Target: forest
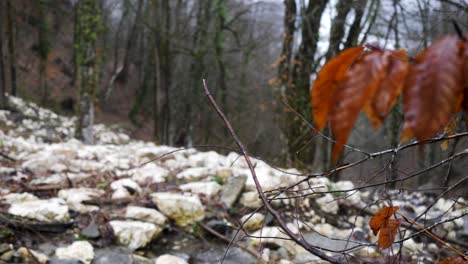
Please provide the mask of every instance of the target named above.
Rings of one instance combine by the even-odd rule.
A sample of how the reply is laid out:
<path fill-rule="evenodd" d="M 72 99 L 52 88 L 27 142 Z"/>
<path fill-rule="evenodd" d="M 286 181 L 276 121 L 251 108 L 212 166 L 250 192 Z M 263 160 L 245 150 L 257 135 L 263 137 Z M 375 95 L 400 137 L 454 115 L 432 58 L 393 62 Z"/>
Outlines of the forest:
<path fill-rule="evenodd" d="M 116 263 L 310 263 L 468 263 L 468 215 L 468 1 L 461 0 L 0 0 L 0 263 L 70 263 Z"/>

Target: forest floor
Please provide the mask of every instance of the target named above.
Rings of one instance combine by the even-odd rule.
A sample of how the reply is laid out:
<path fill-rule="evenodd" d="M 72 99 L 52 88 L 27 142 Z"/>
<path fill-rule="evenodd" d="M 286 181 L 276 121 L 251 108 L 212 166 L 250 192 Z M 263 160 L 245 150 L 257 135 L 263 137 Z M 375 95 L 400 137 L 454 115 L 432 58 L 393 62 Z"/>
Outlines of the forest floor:
<path fill-rule="evenodd" d="M 17 263 L 218 263 L 317 263 L 324 262 L 290 240 L 278 227 L 278 222 L 262 207 L 246 162 L 238 153 L 232 152 L 225 156 L 213 151 L 158 146 L 151 142 L 133 139 L 121 129 L 100 124 L 95 125 L 95 145 L 85 145 L 73 138 L 75 118 L 61 116 L 15 97 L 9 97 L 11 109 L 0 111 L 0 262 Z M 415 192 L 393 191 L 385 190 L 386 199 L 382 199 L 382 190 L 354 191 L 355 185 L 349 181 L 332 182 L 325 177 L 312 178 L 307 182 L 296 184 L 305 178 L 298 170 L 275 168 L 260 160 L 253 159 L 260 184 L 270 197 L 288 186 L 298 185 L 273 200 L 272 204 L 281 214 L 283 219 L 294 233 L 311 244 L 338 258 L 346 256 L 349 262 L 384 263 L 392 259 L 408 263 L 432 263 L 453 254 L 432 239 L 417 233 L 420 229 L 404 221 L 393 248 L 380 251 L 368 223 L 372 215 L 385 205 L 399 206 L 404 214 L 413 218 L 427 210 L 422 221 L 435 234 L 463 251 L 468 251 L 468 207 L 463 199 L 451 200 Z"/>

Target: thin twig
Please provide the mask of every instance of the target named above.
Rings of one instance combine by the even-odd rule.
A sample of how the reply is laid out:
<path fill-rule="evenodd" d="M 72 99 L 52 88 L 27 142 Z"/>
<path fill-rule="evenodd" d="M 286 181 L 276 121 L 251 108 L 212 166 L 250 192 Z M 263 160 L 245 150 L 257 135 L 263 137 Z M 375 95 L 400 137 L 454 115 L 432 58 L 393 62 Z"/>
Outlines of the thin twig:
<path fill-rule="evenodd" d="M 336 259 L 327 255 L 323 252 L 313 247 L 303 239 L 298 238 L 287 226 L 278 212 L 273 208 L 264 194 L 261 186 L 256 175 L 256 173 L 252 163 L 243 144 L 238 137 L 234 131 L 229 121 L 225 115 L 219 107 L 210 92 L 207 86 L 205 78 L 203 80 L 203 86 L 206 95 L 218 114 L 224 122 L 232 137 L 240 149 L 249 168 L 255 184 L 258 193 L 264 205 L 268 212 L 272 215 L 279 225 L 283 230 L 290 238 L 312 254 L 324 260 L 328 261 L 332 263 L 339 263 Z"/>

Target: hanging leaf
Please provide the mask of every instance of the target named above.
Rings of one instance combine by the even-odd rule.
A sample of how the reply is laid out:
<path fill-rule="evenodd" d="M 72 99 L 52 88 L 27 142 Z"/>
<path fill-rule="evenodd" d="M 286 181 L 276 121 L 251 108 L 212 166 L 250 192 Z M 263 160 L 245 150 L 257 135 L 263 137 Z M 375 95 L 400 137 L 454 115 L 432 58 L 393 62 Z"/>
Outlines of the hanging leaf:
<path fill-rule="evenodd" d="M 378 128 L 386 117 L 396 102 L 404 87 L 404 81 L 408 71 L 409 66 L 405 50 L 400 50 L 396 51 L 385 51 L 385 57 L 389 60 L 387 70 L 382 82 L 370 104 L 365 107 L 366 113 L 374 128 Z"/>
<path fill-rule="evenodd" d="M 380 249 L 384 249 L 388 248 L 393 244 L 395 237 L 401 222 L 401 219 L 393 219 L 391 220 L 387 220 L 380 230 L 380 232 L 378 242 L 378 246 Z"/>
<path fill-rule="evenodd" d="M 441 264 L 468 264 L 468 260 L 464 260 L 462 257 L 456 256 L 458 257 L 450 257 L 445 259 L 438 263 Z"/>
<path fill-rule="evenodd" d="M 336 57 L 327 62 L 319 72 L 310 92 L 312 107 L 312 114 L 315 126 L 318 130 L 322 130 L 326 126 L 330 105 L 330 101 L 338 83 L 344 78 L 349 68 L 360 54 L 363 52 L 364 47 L 360 46 L 347 49 L 342 52 Z"/>
<path fill-rule="evenodd" d="M 437 40 L 427 49 L 416 57 L 414 64 L 410 68 L 403 94 L 405 118 L 402 140 L 414 136 L 419 140 L 430 138 L 447 125 L 454 111 L 457 99 L 463 89 L 460 85 L 462 76 L 461 74 L 462 60 L 460 54 L 460 42 L 456 36 L 446 36 Z"/>
<path fill-rule="evenodd" d="M 385 223 L 395 212 L 399 210 L 399 206 L 395 206 L 393 207 L 384 207 L 370 219 L 369 224 L 374 234 L 375 235 L 376 235 Z"/>
<path fill-rule="evenodd" d="M 333 148 L 332 159 L 336 161 L 343 148 L 344 145 L 363 106 L 372 99 L 384 76 L 384 73 L 389 62 L 382 56 L 383 52 L 376 50 L 366 54 L 351 67 L 342 81 L 339 82 L 331 101 L 330 117 L 331 130 L 336 142 Z"/>

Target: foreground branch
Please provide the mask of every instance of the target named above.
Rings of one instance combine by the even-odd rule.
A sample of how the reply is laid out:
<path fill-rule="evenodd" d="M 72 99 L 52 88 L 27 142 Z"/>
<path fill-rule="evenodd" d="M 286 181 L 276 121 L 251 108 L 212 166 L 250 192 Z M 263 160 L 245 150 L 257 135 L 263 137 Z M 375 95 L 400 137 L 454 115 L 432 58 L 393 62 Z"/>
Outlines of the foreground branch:
<path fill-rule="evenodd" d="M 264 194 L 261 186 L 256 175 L 256 173 L 252 163 L 243 144 L 237 136 L 232 127 L 229 121 L 225 115 L 219 107 L 210 92 L 206 84 L 206 80 L 203 78 L 203 85 L 206 95 L 215 109 L 219 116 L 221 117 L 229 131 L 233 139 L 238 146 L 247 163 L 253 178 L 258 193 L 264 205 L 267 210 L 274 218 L 283 231 L 295 242 L 314 255 L 324 260 L 328 261 L 332 263 L 341 263 L 334 258 L 327 255 L 323 252 L 315 248 L 302 238 L 297 237 L 287 226 L 280 215 L 271 205 L 268 199 Z"/>

